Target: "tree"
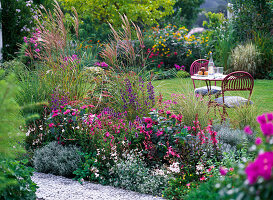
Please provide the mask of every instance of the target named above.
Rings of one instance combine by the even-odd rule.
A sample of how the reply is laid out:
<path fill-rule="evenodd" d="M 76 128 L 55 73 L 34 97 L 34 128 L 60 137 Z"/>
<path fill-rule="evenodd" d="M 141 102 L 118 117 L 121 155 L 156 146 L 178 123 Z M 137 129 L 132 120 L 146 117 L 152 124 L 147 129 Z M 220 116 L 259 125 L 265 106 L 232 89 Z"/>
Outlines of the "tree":
<path fill-rule="evenodd" d="M 124 14 L 131 20 L 136 23 L 140 23 L 150 25 L 157 23 L 157 19 L 158 20 L 164 17 L 173 13 L 173 5 L 175 4 L 175 0 L 134 0 L 130 1 L 120 0 L 59 0 L 65 8 L 70 11 L 72 10 L 72 7 L 75 7 L 81 18 L 84 18 L 88 16 L 95 20 L 99 20 L 101 24 L 109 22 L 115 26 L 121 24 L 120 14 Z"/>
<path fill-rule="evenodd" d="M 197 18 L 199 12 L 201 11 L 200 6 L 200 5 L 204 3 L 205 0 L 177 0 L 174 6 L 175 14 L 179 14 L 177 15 L 180 16 L 182 21 L 187 27 L 191 27 L 194 22 Z"/>

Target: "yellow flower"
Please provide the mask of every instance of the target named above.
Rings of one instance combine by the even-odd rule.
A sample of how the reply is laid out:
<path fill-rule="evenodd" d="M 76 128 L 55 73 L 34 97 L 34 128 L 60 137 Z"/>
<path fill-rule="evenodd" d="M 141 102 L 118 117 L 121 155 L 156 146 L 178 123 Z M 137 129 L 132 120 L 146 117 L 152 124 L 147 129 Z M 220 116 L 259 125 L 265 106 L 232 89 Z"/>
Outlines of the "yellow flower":
<path fill-rule="evenodd" d="M 166 42 L 165 38 L 163 41 Z"/>
<path fill-rule="evenodd" d="M 162 36 L 159 37 L 162 38 Z"/>
<path fill-rule="evenodd" d="M 159 41 L 159 44 L 161 44 L 161 41 Z"/>

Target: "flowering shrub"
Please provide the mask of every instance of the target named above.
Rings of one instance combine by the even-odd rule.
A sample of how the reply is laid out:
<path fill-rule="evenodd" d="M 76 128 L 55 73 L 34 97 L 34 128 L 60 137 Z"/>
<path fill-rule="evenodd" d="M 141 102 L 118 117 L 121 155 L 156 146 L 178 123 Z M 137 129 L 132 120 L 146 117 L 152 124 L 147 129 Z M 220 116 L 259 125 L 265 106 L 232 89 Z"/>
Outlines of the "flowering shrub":
<path fill-rule="evenodd" d="M 189 35 L 188 30 L 184 27 L 179 28 L 174 25 L 169 25 L 161 29 L 157 26 L 152 28 L 152 33 L 147 37 L 155 41 L 154 45 L 151 48 L 147 49 L 147 52 L 150 62 L 154 64 L 151 65 L 156 68 L 172 68 L 182 64 L 186 66 L 187 71 L 189 71 L 190 66 L 192 62 L 198 58 L 203 58 L 207 56 L 208 50 L 208 37 L 197 37 L 194 35 Z"/>

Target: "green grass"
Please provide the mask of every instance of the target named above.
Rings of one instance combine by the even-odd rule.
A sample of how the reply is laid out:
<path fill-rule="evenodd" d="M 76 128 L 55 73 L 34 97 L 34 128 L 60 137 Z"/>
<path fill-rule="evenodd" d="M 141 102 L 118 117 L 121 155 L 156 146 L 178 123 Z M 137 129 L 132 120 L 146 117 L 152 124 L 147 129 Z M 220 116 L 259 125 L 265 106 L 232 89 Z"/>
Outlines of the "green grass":
<path fill-rule="evenodd" d="M 251 99 L 256 107 L 259 115 L 265 112 L 273 112 L 273 80 L 255 80 L 253 93 L 251 97 Z M 161 80 L 153 81 L 153 85 L 154 85 L 156 89 L 155 90 L 158 95 L 160 91 L 163 95 L 164 99 L 166 99 L 170 98 L 171 94 L 174 93 L 179 94 L 184 93 L 182 94 L 193 92 L 193 84 L 191 78 L 184 78 L 186 79 L 179 78 L 175 78 L 173 79 Z M 246 98 L 248 97 L 248 94 L 243 92 L 232 92 L 229 94 L 233 95 L 237 95 L 242 96 Z M 196 87 L 205 86 L 205 82 L 203 81 L 195 81 Z M 220 86 L 219 83 L 216 85 Z"/>

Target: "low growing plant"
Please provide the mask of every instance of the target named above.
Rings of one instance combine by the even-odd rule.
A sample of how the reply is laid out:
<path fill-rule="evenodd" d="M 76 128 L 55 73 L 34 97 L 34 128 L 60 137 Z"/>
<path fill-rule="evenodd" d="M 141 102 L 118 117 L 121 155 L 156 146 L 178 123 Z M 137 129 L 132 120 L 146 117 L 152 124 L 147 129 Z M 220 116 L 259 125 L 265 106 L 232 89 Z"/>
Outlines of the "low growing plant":
<path fill-rule="evenodd" d="M 47 173 L 51 173 L 56 175 L 67 176 L 72 176 L 74 171 L 76 170 L 82 158 L 79 153 L 80 149 L 74 146 L 64 146 L 56 142 L 52 142 L 47 145 L 41 148 L 36 150 L 34 154 L 34 165 L 35 169 L 39 172 Z"/>

